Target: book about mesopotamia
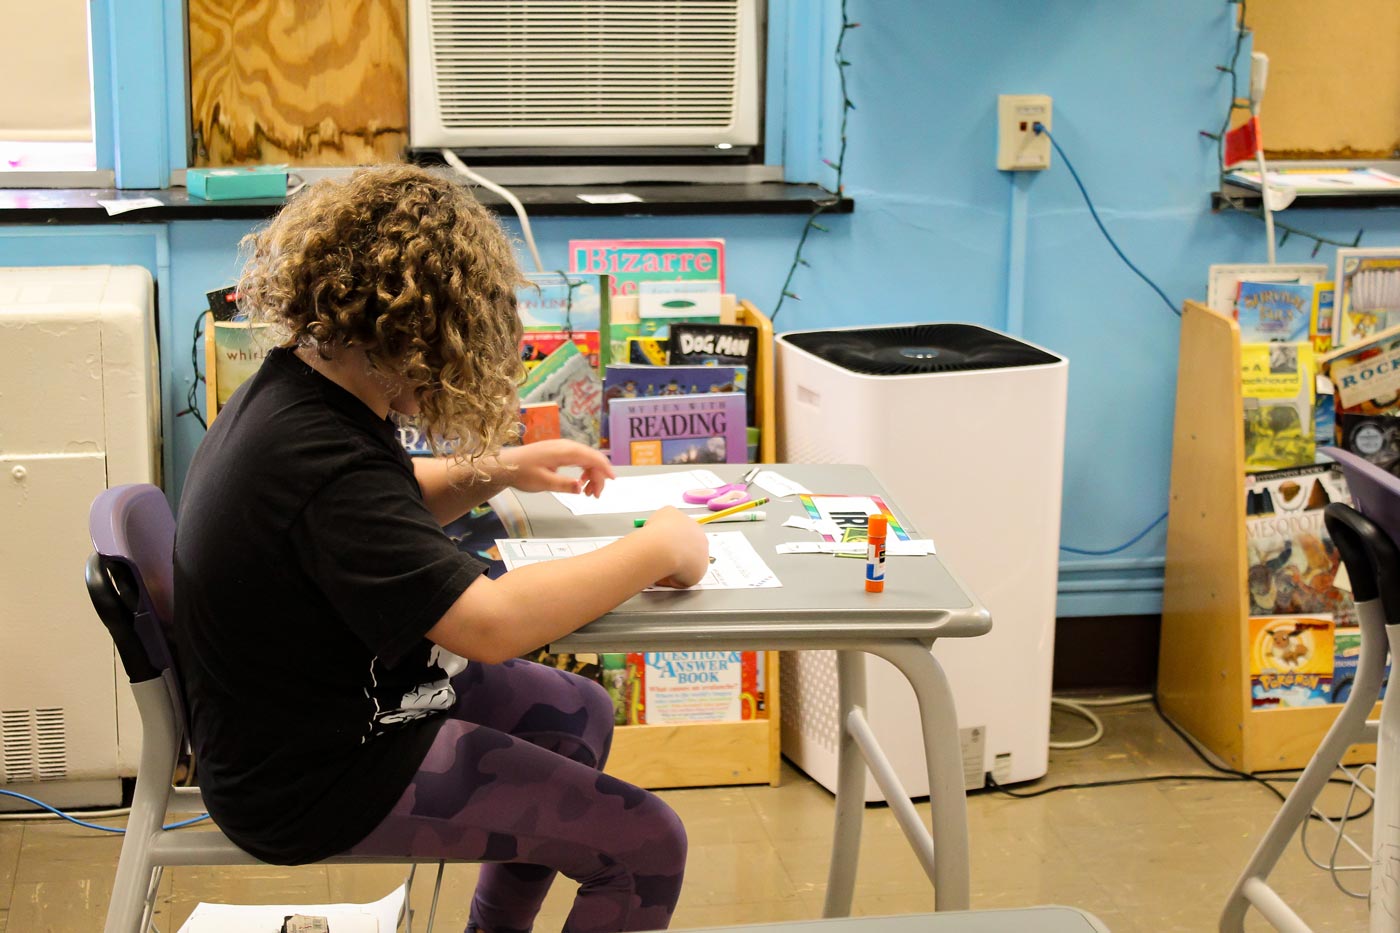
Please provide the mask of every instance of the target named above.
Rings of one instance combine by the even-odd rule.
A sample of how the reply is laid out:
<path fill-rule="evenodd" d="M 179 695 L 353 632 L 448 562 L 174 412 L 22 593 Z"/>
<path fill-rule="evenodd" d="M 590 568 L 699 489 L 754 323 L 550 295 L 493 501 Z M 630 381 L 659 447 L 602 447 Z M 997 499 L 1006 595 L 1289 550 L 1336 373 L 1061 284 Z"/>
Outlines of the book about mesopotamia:
<path fill-rule="evenodd" d="M 1307 466 L 1255 474 L 1245 478 L 1247 563 L 1247 583 L 1250 615 L 1326 614 L 1342 625 L 1353 624 L 1355 612 L 1351 597 L 1335 586 L 1341 557 L 1327 532 L 1323 518 L 1325 507 L 1332 502 L 1350 503 L 1349 493 L 1339 468 L 1332 464 L 1315 464 Z"/>

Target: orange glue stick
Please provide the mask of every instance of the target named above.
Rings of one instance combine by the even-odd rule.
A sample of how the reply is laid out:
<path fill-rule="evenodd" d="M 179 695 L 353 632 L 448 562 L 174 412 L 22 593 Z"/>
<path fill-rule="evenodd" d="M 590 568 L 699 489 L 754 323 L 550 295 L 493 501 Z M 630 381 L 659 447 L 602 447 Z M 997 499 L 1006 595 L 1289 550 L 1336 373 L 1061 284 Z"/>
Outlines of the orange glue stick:
<path fill-rule="evenodd" d="M 886 542 L 888 522 L 887 516 L 879 514 L 869 516 L 867 532 L 868 538 L 867 563 L 865 581 L 865 591 L 873 593 L 883 592 L 884 587 L 886 552 Z"/>

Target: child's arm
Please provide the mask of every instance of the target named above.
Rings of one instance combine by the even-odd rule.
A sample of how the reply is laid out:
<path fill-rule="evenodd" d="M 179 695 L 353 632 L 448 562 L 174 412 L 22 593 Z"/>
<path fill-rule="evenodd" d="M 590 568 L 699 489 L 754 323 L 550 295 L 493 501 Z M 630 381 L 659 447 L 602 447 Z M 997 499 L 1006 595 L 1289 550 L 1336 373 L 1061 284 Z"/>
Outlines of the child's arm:
<path fill-rule="evenodd" d="M 425 504 L 441 524 L 448 524 L 507 487 L 526 492 L 548 491 L 599 495 L 606 480 L 615 476 L 612 466 L 605 455 L 584 445 L 565 440 L 552 440 L 503 449 L 497 457 L 479 462 L 479 467 L 489 475 L 485 478 L 477 477 L 471 467 L 445 458 L 414 458 L 414 469 Z M 566 476 L 556 472 L 563 467 L 580 467 L 583 471 L 580 477 Z"/>
<path fill-rule="evenodd" d="M 478 576 L 425 637 L 461 657 L 496 664 L 547 644 L 596 619 L 653 583 L 683 587 L 697 584 L 708 570 L 708 543 L 701 525 L 674 508 L 665 508 L 651 516 L 644 527 L 603 548 L 577 557 L 526 565 L 495 580 Z"/>

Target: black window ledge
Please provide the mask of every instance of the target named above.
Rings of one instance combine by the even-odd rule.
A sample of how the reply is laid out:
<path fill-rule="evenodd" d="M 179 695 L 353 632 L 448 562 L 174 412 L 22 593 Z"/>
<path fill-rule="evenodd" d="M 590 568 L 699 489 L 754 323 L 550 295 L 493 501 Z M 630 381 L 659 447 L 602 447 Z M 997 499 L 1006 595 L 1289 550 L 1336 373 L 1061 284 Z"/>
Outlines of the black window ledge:
<path fill-rule="evenodd" d="M 823 204 L 829 213 L 851 213 L 855 202 L 845 195 L 838 198 L 816 185 L 765 182 L 735 184 L 674 184 L 567 186 L 518 186 L 512 189 L 532 216 L 604 217 L 613 216 L 749 215 L 809 214 Z M 191 197 L 184 188 L 149 190 L 77 189 L 0 189 L 0 224 L 118 224 L 205 219 L 264 219 L 273 215 L 286 201 L 282 198 L 207 201 Z M 102 200 L 131 200 L 150 197 L 161 203 L 112 215 L 98 202 Z M 481 202 L 501 215 L 514 215 L 508 204 L 496 195 L 480 187 L 474 191 Z M 623 203 L 589 203 L 579 195 L 631 194 L 642 199 Z"/>

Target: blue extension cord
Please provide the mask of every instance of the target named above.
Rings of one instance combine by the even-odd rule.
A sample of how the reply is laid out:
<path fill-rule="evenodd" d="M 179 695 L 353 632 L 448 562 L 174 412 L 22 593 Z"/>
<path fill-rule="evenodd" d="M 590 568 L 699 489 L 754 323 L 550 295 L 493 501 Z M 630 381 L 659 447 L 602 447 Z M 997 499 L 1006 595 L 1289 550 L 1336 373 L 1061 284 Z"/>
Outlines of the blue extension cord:
<path fill-rule="evenodd" d="M 87 822 L 69 815 L 46 803 L 18 792 L 0 789 L 0 794 L 24 800 L 56 815 L 67 821 L 86 828 L 109 833 L 123 834 L 127 831 L 122 828 L 109 827 Z M 164 826 L 164 830 L 171 830 L 185 827 L 209 818 L 207 813 L 196 817 Z"/>
<path fill-rule="evenodd" d="M 1060 550 L 1071 553 L 1089 556 L 1108 556 L 1126 550 L 1138 542 L 1161 523 L 1168 518 L 1168 513 L 1164 512 L 1146 528 L 1122 545 L 1106 550 L 1094 550 L 1082 549 L 1061 545 Z"/>
<path fill-rule="evenodd" d="M 1181 317 L 1181 311 L 1175 307 L 1162 289 L 1128 259 L 1109 233 L 1101 220 L 1088 192 L 1071 161 L 1050 132 L 1043 124 L 1036 122 L 1032 127 L 1035 133 L 1045 135 L 1065 164 L 1082 195 L 1097 226 L 1120 259 L 1156 293 L 1176 316 Z M 1108 556 L 1125 550 L 1138 542 L 1168 517 L 1168 513 L 1163 513 L 1148 526 L 1124 544 L 1110 549 L 1102 550 L 1080 549 L 1061 545 L 1060 550 L 1087 556 Z"/>
<path fill-rule="evenodd" d="M 1150 287 L 1154 290 L 1176 317 L 1180 317 L 1182 312 L 1173 304 L 1164 291 L 1143 272 L 1124 254 L 1103 224 L 1088 192 L 1069 158 L 1050 132 L 1039 122 L 1035 122 L 1032 128 L 1036 134 L 1044 134 L 1050 141 L 1053 147 L 1063 160 L 1080 191 L 1096 224 L 1120 259 Z"/>

